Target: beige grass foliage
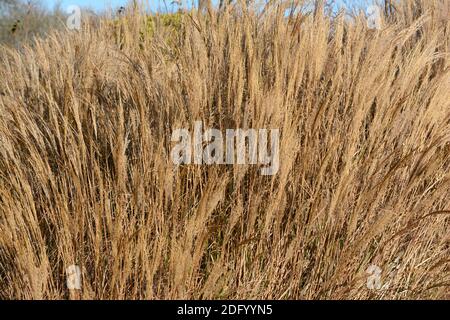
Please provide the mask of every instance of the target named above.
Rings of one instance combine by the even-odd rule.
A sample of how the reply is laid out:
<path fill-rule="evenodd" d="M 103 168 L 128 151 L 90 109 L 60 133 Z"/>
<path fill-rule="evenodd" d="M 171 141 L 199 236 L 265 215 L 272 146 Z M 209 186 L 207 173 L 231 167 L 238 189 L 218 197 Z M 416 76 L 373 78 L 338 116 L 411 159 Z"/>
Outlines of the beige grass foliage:
<path fill-rule="evenodd" d="M 370 30 L 361 15 L 350 21 L 341 14 L 334 19 L 322 13 L 285 15 L 285 7 L 279 3 L 269 5 L 262 11 L 232 5 L 222 11 L 188 12 L 177 38 L 157 23 L 154 37 L 139 36 L 144 18 L 136 13 L 121 21 L 120 32 L 107 21 L 95 28 L 87 27 L 78 32 L 55 33 L 20 49 L 0 48 L 0 298 L 63 299 L 67 298 L 100 299 L 247 298 L 302 299 L 449 298 L 450 272 L 450 115 L 449 20 L 439 14 L 438 5 L 448 5 L 448 1 L 424 1 L 420 12 L 408 4 L 398 7 L 396 18 L 385 19 L 382 30 Z M 280 171 L 272 177 L 260 176 L 258 166 L 173 166 L 170 159 L 172 129 L 192 126 L 197 119 L 214 128 L 280 128 Z M 74 264 L 82 268 L 82 288 L 75 296 L 66 289 L 65 268 Z M 383 290 L 368 290 L 366 269 L 373 263 L 382 269 Z"/>

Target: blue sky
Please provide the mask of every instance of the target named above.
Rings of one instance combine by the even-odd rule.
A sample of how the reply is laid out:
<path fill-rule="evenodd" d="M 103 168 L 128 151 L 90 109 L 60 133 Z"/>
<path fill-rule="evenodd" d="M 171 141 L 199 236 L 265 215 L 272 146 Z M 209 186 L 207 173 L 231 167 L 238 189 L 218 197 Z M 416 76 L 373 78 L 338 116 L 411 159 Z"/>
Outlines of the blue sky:
<path fill-rule="evenodd" d="M 71 5 L 77 5 L 81 7 L 87 7 L 93 9 L 97 11 L 106 9 L 111 8 L 117 8 L 128 3 L 128 0 L 59 0 L 43 0 L 47 7 L 51 9 L 56 5 L 54 4 L 60 3 L 63 10 Z M 143 0 L 150 5 L 151 10 L 157 10 L 158 8 L 164 10 L 165 8 L 164 0 Z M 170 8 L 173 0 L 166 0 L 166 5 Z M 189 3 L 193 0 L 189 0 L 188 3 Z"/>
<path fill-rule="evenodd" d="M 42 0 L 47 6 L 49 8 L 53 8 L 56 3 L 61 3 L 61 7 L 64 11 L 64 9 L 71 5 L 78 5 L 82 7 L 88 7 L 97 11 L 110 8 L 116 8 L 126 4 L 129 1 L 125 0 L 59 0 Z M 153 10 L 162 9 L 164 12 L 165 8 L 164 0 L 143 0 L 150 4 L 150 8 Z M 337 0 L 338 3 L 356 4 L 360 4 L 366 0 Z M 165 0 L 166 4 L 170 9 L 170 5 L 173 0 Z M 196 0 L 184 0 L 189 4 Z M 218 0 L 213 0 L 214 3 Z"/>
<path fill-rule="evenodd" d="M 50 8 L 54 8 L 55 4 L 60 3 L 62 9 L 66 8 L 71 5 L 78 5 L 84 7 L 89 7 L 96 10 L 102 9 L 110 6 L 115 7 L 120 6 L 127 2 L 126 0 L 64 0 L 60 1 L 52 0 L 44 0 L 44 3 Z"/>

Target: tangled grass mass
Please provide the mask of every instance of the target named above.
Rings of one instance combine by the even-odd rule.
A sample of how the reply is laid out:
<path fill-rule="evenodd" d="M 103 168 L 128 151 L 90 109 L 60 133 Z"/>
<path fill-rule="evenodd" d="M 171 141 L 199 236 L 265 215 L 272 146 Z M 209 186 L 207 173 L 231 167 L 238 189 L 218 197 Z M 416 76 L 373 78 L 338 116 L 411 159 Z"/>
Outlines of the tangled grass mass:
<path fill-rule="evenodd" d="M 0 299 L 449 299 L 450 273 L 450 28 L 448 12 L 449 1 L 399 1 L 393 11 L 384 10 L 381 29 L 370 29 L 364 16 L 326 11 L 319 0 L 313 10 L 301 1 L 272 1 L 263 7 L 246 6 L 244 1 L 218 8 L 210 6 L 178 13 L 173 24 L 155 15 L 149 28 L 147 15 L 131 9 L 113 21 L 105 19 L 83 25 L 81 31 L 55 31 L 19 46 L 0 46 Z M 170 159 L 172 130 L 193 127 L 195 120 L 224 131 L 229 128 L 280 129 L 280 168 L 274 176 L 262 176 L 257 165 L 174 165 Z M 73 264 L 81 269 L 81 290 L 68 290 L 66 269 Z M 379 267 L 380 286 L 368 287 L 369 267 Z"/>

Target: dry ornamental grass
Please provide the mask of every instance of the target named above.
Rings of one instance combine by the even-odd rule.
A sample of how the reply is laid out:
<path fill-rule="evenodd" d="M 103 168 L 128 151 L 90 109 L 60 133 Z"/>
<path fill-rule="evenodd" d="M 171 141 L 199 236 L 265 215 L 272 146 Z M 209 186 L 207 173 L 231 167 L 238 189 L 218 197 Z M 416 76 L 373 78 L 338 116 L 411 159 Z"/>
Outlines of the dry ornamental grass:
<path fill-rule="evenodd" d="M 416 3 L 407 0 L 397 5 L 395 14 L 384 17 L 381 30 L 369 29 L 362 15 L 350 19 L 342 14 L 332 17 L 319 8 L 312 13 L 301 10 L 286 14 L 287 7 L 277 1 L 260 10 L 239 5 L 182 14 L 177 28 L 154 22 L 151 36 L 145 32 L 146 17 L 132 11 L 113 24 L 105 20 L 95 27 L 86 25 L 79 31 L 56 32 L 17 49 L 0 47 L 0 298 L 65 299 L 69 298 L 96 299 L 254 299 L 385 299 L 450 298 L 450 122 L 449 17 L 442 14 L 450 2 L 438 0 Z M 174 165 L 170 159 L 171 133 L 175 128 L 192 128 L 195 120 L 215 128 L 278 128 L 280 132 L 280 168 L 274 176 L 263 176 L 256 165 Z M 72 265 L 80 266 L 81 289 L 71 293 L 66 286 L 66 269 Z M 370 289 L 367 270 L 371 265 L 379 268 L 381 288 Z"/>

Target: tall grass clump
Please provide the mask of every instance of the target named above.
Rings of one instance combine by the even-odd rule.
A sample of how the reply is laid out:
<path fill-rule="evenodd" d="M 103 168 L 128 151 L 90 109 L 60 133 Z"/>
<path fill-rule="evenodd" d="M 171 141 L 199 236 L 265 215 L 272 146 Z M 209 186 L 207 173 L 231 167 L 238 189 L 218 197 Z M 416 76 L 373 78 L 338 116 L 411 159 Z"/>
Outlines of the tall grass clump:
<path fill-rule="evenodd" d="M 300 1 L 272 2 L 264 7 L 245 6 L 245 2 L 179 14 L 176 31 L 165 23 L 153 22 L 151 35 L 145 33 L 147 16 L 130 11 L 118 26 L 107 21 L 72 32 L 56 32 L 18 48 L 0 47 L 0 299 L 333 299 L 450 299 L 450 121 L 449 18 L 442 14 L 449 1 L 397 1 L 394 10 L 384 16 L 381 30 L 369 29 L 364 15 L 328 15 L 320 4 L 312 11 Z M 172 130 L 192 127 L 197 120 L 212 128 L 280 128 L 280 169 L 275 176 L 261 176 L 256 165 L 194 165 L 174 166 L 170 158 Z M 82 288 L 75 294 L 66 288 L 66 268 L 72 264 L 82 268 Z M 380 267 L 382 287 L 376 290 L 367 289 L 367 269 L 371 264 Z"/>

